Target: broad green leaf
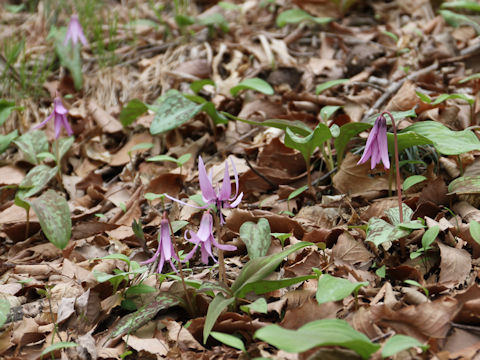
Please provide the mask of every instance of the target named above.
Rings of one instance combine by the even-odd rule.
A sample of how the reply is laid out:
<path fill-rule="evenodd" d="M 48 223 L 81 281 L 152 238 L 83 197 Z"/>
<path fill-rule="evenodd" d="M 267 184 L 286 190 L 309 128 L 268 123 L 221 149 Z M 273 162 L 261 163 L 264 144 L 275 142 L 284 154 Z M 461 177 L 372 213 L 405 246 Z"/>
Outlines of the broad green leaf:
<path fill-rule="evenodd" d="M 380 348 L 380 345 L 375 344 L 370 341 L 367 336 L 353 329 L 346 321 L 337 319 L 325 319 L 310 322 L 296 330 L 285 329 L 277 325 L 268 325 L 256 331 L 254 337 L 266 342 L 284 351 L 291 353 L 300 353 L 311 349 L 318 346 L 338 346 L 350 349 L 360 355 L 363 359 L 367 359 Z"/>
<path fill-rule="evenodd" d="M 424 176 L 418 175 L 412 175 L 414 176 L 409 176 L 409 177 L 405 179 L 402 185 L 404 191 L 417 184 L 426 180 L 428 179 Z"/>
<path fill-rule="evenodd" d="M 16 196 L 19 200 L 23 200 L 36 194 L 41 191 L 56 174 L 58 172 L 56 167 L 52 168 L 46 165 L 41 164 L 36 166 L 29 171 L 19 185 L 19 187 Z M 16 201 L 17 204 L 17 198 Z"/>
<path fill-rule="evenodd" d="M 458 14 L 449 10 L 439 10 L 440 15 L 443 17 L 448 24 L 454 27 L 465 26 L 465 25 L 470 26 L 475 29 L 475 30 L 479 35 L 480 33 L 480 25 L 474 20 L 468 16 L 464 15 Z"/>
<path fill-rule="evenodd" d="M 31 205 L 39 220 L 43 232 L 50 242 L 60 249 L 64 249 L 70 240 L 72 227 L 71 216 L 68 204 L 64 197 L 61 196 L 53 190 L 49 190 L 39 197 L 31 201 Z"/>
<path fill-rule="evenodd" d="M 179 14 L 174 17 L 175 21 L 179 27 L 183 27 L 191 25 L 195 23 L 195 18 L 190 16 Z"/>
<path fill-rule="evenodd" d="M 166 195 L 162 194 L 149 193 L 151 192 L 144 194 L 144 198 L 149 201 L 152 201 L 159 198 L 165 198 L 165 196 Z"/>
<path fill-rule="evenodd" d="M 155 135 L 174 129 L 183 124 L 195 116 L 202 109 L 202 105 L 197 104 L 189 100 L 176 90 L 171 89 L 166 94 L 161 97 L 159 105 L 154 105 L 155 111 L 155 115 L 150 128 L 150 134 Z"/>
<path fill-rule="evenodd" d="M 420 98 L 420 100 L 427 104 L 431 104 L 432 102 L 432 98 L 427 94 L 423 93 L 419 91 L 416 91 L 416 95 Z"/>
<path fill-rule="evenodd" d="M 422 246 L 425 250 L 434 242 L 437 237 L 439 233 L 440 229 L 438 225 L 435 225 L 427 230 L 423 235 L 422 238 Z"/>
<path fill-rule="evenodd" d="M 59 139 L 60 140 L 54 142 L 52 148 L 53 154 L 57 154 L 56 150 L 57 144 L 58 142 L 59 149 L 59 153 L 58 151 L 59 159 L 58 158 L 59 162 L 68 151 L 73 144 L 75 139 L 73 136 L 69 136 L 71 137 L 63 137 Z"/>
<path fill-rule="evenodd" d="M 374 243 L 377 247 L 381 244 L 388 241 L 393 241 L 401 238 L 408 235 L 410 231 L 399 229 L 383 220 L 378 218 L 372 218 L 369 220 L 367 233 L 366 240 Z"/>
<path fill-rule="evenodd" d="M 332 137 L 330 130 L 326 125 L 320 123 L 314 130 L 310 135 L 303 137 L 298 136 L 289 128 L 286 129 L 285 134 L 285 141 L 284 139 L 285 146 L 295 149 L 301 152 L 305 160 L 306 164 L 309 164 L 310 158 L 313 152 L 317 147 L 321 146 L 324 142 Z"/>
<path fill-rule="evenodd" d="M 2 126 L 10 115 L 14 110 L 22 109 L 22 107 L 17 107 L 15 106 L 15 102 L 2 99 L 0 99 L 0 126 Z"/>
<path fill-rule="evenodd" d="M 204 325 L 203 334 L 203 343 L 205 344 L 211 331 L 213 328 L 217 319 L 224 310 L 235 301 L 235 298 L 225 298 L 223 294 L 219 292 L 215 297 L 209 305 L 206 316 Z"/>
<path fill-rule="evenodd" d="M 225 33 L 229 31 L 229 27 L 228 23 L 225 18 L 221 13 L 214 13 L 207 16 L 204 16 L 200 18 L 198 18 L 197 23 L 201 25 L 210 26 L 217 26 Z"/>
<path fill-rule="evenodd" d="M 428 349 L 429 345 L 424 345 L 414 338 L 409 336 L 401 335 L 394 335 L 385 342 L 383 346 L 381 354 L 383 358 L 386 358 L 394 355 L 404 350 L 414 347 L 418 347 L 425 351 Z"/>
<path fill-rule="evenodd" d="M 11 142 L 15 140 L 18 136 L 18 130 L 15 130 L 6 135 L 1 135 L 0 133 L 0 154 L 2 153 L 10 146 Z"/>
<path fill-rule="evenodd" d="M 148 107 L 144 103 L 138 99 L 134 99 L 129 101 L 125 107 L 120 111 L 119 119 L 123 126 L 126 127 L 133 123 L 137 118 L 143 114 L 148 111 Z"/>
<path fill-rule="evenodd" d="M 177 220 L 171 222 L 171 226 L 173 231 L 173 233 L 175 233 L 179 231 L 187 225 L 189 224 L 189 222 L 185 220 Z"/>
<path fill-rule="evenodd" d="M 448 190 L 450 194 L 464 195 L 467 194 L 480 194 L 480 176 L 470 176 L 460 177 L 452 181 L 448 186 Z"/>
<path fill-rule="evenodd" d="M 140 284 L 132 286 L 131 286 L 125 291 L 125 295 L 128 296 L 133 296 L 148 293 L 153 293 L 157 291 L 157 289 L 151 286 L 144 284 Z"/>
<path fill-rule="evenodd" d="M 319 24 L 327 24 L 333 20 L 333 18 L 327 17 L 323 17 L 321 18 L 312 16 L 303 10 L 299 9 L 289 9 L 279 14 L 276 19 L 276 24 L 278 27 L 282 27 L 288 24 L 296 24 L 305 21 L 313 22 Z"/>
<path fill-rule="evenodd" d="M 260 257 L 265 256 L 269 248 L 271 243 L 270 226 L 268 220 L 261 218 L 257 224 L 249 221 L 243 223 L 241 226 L 239 231 L 241 240 L 245 243 L 250 260 Z"/>
<path fill-rule="evenodd" d="M 473 105 L 474 101 L 474 99 L 464 94 L 440 94 L 436 99 L 431 102 L 432 105 L 437 105 L 447 100 L 452 99 L 459 99 L 463 100 L 467 102 L 471 105 Z"/>
<path fill-rule="evenodd" d="M 321 304 L 332 301 L 338 301 L 343 299 L 348 296 L 352 293 L 357 293 L 359 289 L 363 286 L 368 286 L 368 282 L 353 283 L 348 280 L 341 278 L 335 277 L 328 274 L 323 274 L 318 281 L 318 285 L 316 295 L 317 302 Z"/>
<path fill-rule="evenodd" d="M 209 85 L 216 86 L 215 82 L 213 80 L 209 79 L 200 79 L 202 80 L 197 80 L 192 82 L 190 85 L 191 90 L 196 94 L 203 89 L 204 86 Z"/>
<path fill-rule="evenodd" d="M 158 312 L 162 310 L 167 309 L 180 304 L 180 299 L 167 293 L 163 292 L 157 296 L 154 301 L 146 305 L 135 312 L 124 316 L 114 328 L 108 338 L 114 338 L 122 336 L 126 334 L 132 333 L 155 317 Z"/>
<path fill-rule="evenodd" d="M 140 143 L 134 146 L 130 149 L 129 153 L 132 153 L 133 151 L 142 150 L 146 150 L 150 149 L 154 147 L 154 144 L 152 143 Z"/>
<path fill-rule="evenodd" d="M 43 152 L 38 154 L 37 155 L 37 160 L 38 158 L 41 162 L 42 161 L 48 158 L 48 159 L 52 160 L 56 162 L 56 156 L 49 152 Z"/>
<path fill-rule="evenodd" d="M 48 140 L 46 135 L 43 131 L 39 130 L 35 130 L 26 133 L 19 137 L 13 141 L 22 152 L 24 156 L 24 160 L 34 165 L 38 165 L 37 154 L 48 151 Z"/>
<path fill-rule="evenodd" d="M 0 327 L 2 327 L 5 323 L 9 314 L 10 310 L 10 303 L 5 299 L 0 299 Z"/>
<path fill-rule="evenodd" d="M 459 81 L 458 83 L 461 84 L 465 83 L 471 80 L 473 80 L 480 79 L 480 73 L 477 73 L 473 74 Z"/>
<path fill-rule="evenodd" d="M 269 292 L 273 291 L 293 285 L 297 283 L 312 279 L 317 277 L 313 275 L 306 275 L 302 276 L 293 278 L 289 278 L 278 280 L 259 280 L 254 282 L 250 282 L 245 285 L 239 290 L 235 293 L 235 297 L 240 298 L 244 298 L 248 293 L 252 291 L 259 295 Z"/>
<path fill-rule="evenodd" d="M 206 113 L 211 117 L 215 124 L 224 124 L 228 123 L 228 118 L 222 113 L 218 111 L 217 110 L 212 102 L 208 101 L 208 102 L 203 103 L 202 110 Z"/>
<path fill-rule="evenodd" d="M 413 131 L 404 132 L 405 130 L 397 134 L 398 148 L 399 153 L 410 147 L 414 146 L 423 145 L 430 145 L 434 143 L 431 140 L 424 136 Z M 387 137 L 388 147 L 389 154 L 394 154 L 394 133 L 387 133 Z"/>
<path fill-rule="evenodd" d="M 409 279 L 408 279 L 404 281 L 404 283 L 415 286 L 423 290 L 426 296 L 428 297 L 429 295 L 429 291 L 419 283 L 417 281 Z"/>
<path fill-rule="evenodd" d="M 333 80 L 325 82 L 321 84 L 317 85 L 315 92 L 316 94 L 317 95 L 330 88 L 339 85 L 344 84 L 350 81 L 350 79 L 336 79 L 338 80 Z M 331 107 L 335 107 L 339 108 L 338 106 L 333 106 Z"/>
<path fill-rule="evenodd" d="M 340 164 L 343 159 L 346 147 L 351 138 L 368 129 L 372 127 L 372 125 L 366 123 L 358 122 L 351 122 L 353 123 L 348 123 L 340 127 L 340 133 L 334 140 L 334 145 L 337 155 L 337 163 Z"/>
<path fill-rule="evenodd" d="M 262 297 L 255 300 L 253 303 L 246 305 L 239 306 L 241 310 L 247 313 L 261 313 L 266 314 L 268 311 L 268 305 L 266 299 Z"/>
<path fill-rule="evenodd" d="M 48 354 L 54 351 L 66 348 L 77 347 L 78 345 L 77 343 L 73 342 L 60 342 L 53 344 L 44 349 L 40 355 L 40 356 L 44 357 L 43 356 Z"/>
<path fill-rule="evenodd" d="M 210 334 L 212 337 L 226 345 L 240 350 L 244 352 L 246 352 L 245 346 L 244 345 L 241 339 L 236 336 L 229 334 L 218 332 L 212 331 Z"/>
<path fill-rule="evenodd" d="M 477 221 L 473 220 L 470 223 L 469 230 L 472 237 L 479 245 L 480 243 L 480 225 Z"/>
<path fill-rule="evenodd" d="M 305 185 L 291 192 L 288 197 L 287 200 L 291 200 L 299 195 L 308 189 L 308 185 Z"/>
<path fill-rule="evenodd" d="M 415 117 L 417 116 L 414 108 L 406 111 L 394 111 L 390 112 L 394 118 L 396 124 L 400 120 L 409 117 Z M 373 125 L 378 116 L 382 113 L 377 113 L 367 118 L 364 122 Z M 384 115 L 385 118 L 387 122 L 387 125 L 391 125 L 391 120 L 390 116 L 386 115 Z"/>
<path fill-rule="evenodd" d="M 155 162 L 160 162 L 165 161 L 174 162 L 178 164 L 177 159 L 171 156 L 166 155 L 162 154 L 163 155 L 157 155 L 146 159 L 146 161 Z"/>
<path fill-rule="evenodd" d="M 239 5 L 232 3 L 224 1 L 220 1 L 217 5 L 226 10 L 230 10 L 237 11 L 241 10 L 242 7 Z"/>
<path fill-rule="evenodd" d="M 420 221 L 416 220 L 412 221 L 410 221 L 397 224 L 396 227 L 401 229 L 410 230 L 414 230 L 421 229 L 425 228 L 425 224 L 424 226 Z"/>
<path fill-rule="evenodd" d="M 457 1 L 444 2 L 441 4 L 441 8 L 449 8 L 470 10 L 480 12 L 480 5 L 478 2 L 474 1 L 466 1 L 461 0 Z"/>
<path fill-rule="evenodd" d="M 305 247 L 313 245 L 313 243 L 307 242 L 300 242 L 291 246 L 279 253 L 254 259 L 247 262 L 231 287 L 231 291 L 236 294 L 241 291 L 244 286 L 250 283 L 262 280 L 267 276 L 273 272 L 288 255 Z"/>
<path fill-rule="evenodd" d="M 400 218 L 399 207 L 394 207 L 386 210 L 385 213 L 386 214 L 393 225 L 399 225 L 403 223 L 401 221 L 400 223 Z M 413 210 L 405 204 L 402 203 L 403 217 L 403 222 L 405 223 L 409 222 L 412 218 L 413 212 Z"/>
<path fill-rule="evenodd" d="M 131 261 L 129 257 L 127 255 L 119 253 L 114 253 L 116 254 L 110 254 L 98 259 L 104 260 L 109 259 L 113 260 L 117 260 L 124 261 L 130 268 Z"/>
<path fill-rule="evenodd" d="M 480 142 L 474 133 L 470 130 L 456 131 L 452 131 L 442 124 L 436 121 L 423 121 L 412 124 L 402 132 L 412 131 L 430 140 L 440 154 L 447 155 L 456 155 L 475 150 L 480 150 Z"/>
<path fill-rule="evenodd" d="M 230 89 L 231 96 L 235 96 L 242 90 L 246 90 L 248 89 L 257 91 L 267 95 L 273 95 L 274 91 L 270 84 L 264 80 L 259 78 L 249 78 L 251 79 L 246 79 Z"/>

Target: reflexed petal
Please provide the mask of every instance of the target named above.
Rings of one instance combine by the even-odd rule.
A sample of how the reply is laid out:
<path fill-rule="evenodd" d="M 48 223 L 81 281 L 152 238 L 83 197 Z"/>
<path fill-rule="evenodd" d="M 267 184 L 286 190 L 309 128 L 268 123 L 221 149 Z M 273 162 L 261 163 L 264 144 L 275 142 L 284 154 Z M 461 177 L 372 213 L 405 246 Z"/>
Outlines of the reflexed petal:
<path fill-rule="evenodd" d="M 233 203 L 229 204 L 228 206 L 229 208 L 233 208 L 237 207 L 240 203 L 243 197 L 243 193 L 244 192 L 240 193 Z"/>
<path fill-rule="evenodd" d="M 199 245 L 198 246 L 198 242 L 193 248 L 184 258 L 184 262 L 188 261 L 193 257 L 197 250 Z"/>
<path fill-rule="evenodd" d="M 218 196 L 218 200 L 224 201 L 229 200 L 231 195 L 231 185 L 229 173 L 228 163 L 226 160 L 225 165 L 224 177 L 223 180 L 222 187 Z"/>
<path fill-rule="evenodd" d="M 199 182 L 202 193 L 203 200 L 207 203 L 209 203 L 216 200 L 216 194 L 212 185 L 212 184 L 207 175 L 203 161 L 200 155 L 199 157 L 198 164 L 199 178 Z"/>
<path fill-rule="evenodd" d="M 231 251 L 237 250 L 237 247 L 233 245 L 230 245 L 220 244 L 214 239 L 212 239 L 212 242 L 214 246 L 222 250 Z"/>
<path fill-rule="evenodd" d="M 61 118 L 63 123 L 63 127 L 66 129 L 68 136 L 69 136 L 73 135 L 73 131 L 66 116 L 67 115 L 62 115 Z"/>
<path fill-rule="evenodd" d="M 190 204 L 187 203 L 183 201 L 173 197 L 165 193 L 163 195 L 169 199 L 176 202 L 181 204 L 184 205 L 195 208 L 200 209 L 204 209 L 208 207 L 208 203 L 205 207 L 204 205 L 203 207 Z"/>
<path fill-rule="evenodd" d="M 236 190 L 235 195 L 229 200 L 232 200 L 237 197 L 239 189 L 239 186 L 238 173 L 236 169 L 235 165 L 232 159 L 230 158 L 234 175 L 235 184 L 236 188 Z"/>
<path fill-rule="evenodd" d="M 203 214 L 198 232 L 196 234 L 201 241 L 207 241 L 207 240 L 212 234 L 213 223 L 213 219 L 210 213 L 208 211 Z M 193 238 L 193 233 L 192 236 Z"/>
<path fill-rule="evenodd" d="M 169 227 L 168 220 L 162 220 L 161 223 L 159 242 L 161 243 L 162 249 L 161 251 L 163 256 L 167 259 L 167 260 L 171 258 L 172 254 L 171 250 L 172 246 Z"/>
<path fill-rule="evenodd" d="M 40 128 L 44 126 L 51 120 L 55 113 L 56 112 L 52 112 L 44 121 L 39 124 L 36 125 L 32 127 L 32 131 L 33 130 Z"/>

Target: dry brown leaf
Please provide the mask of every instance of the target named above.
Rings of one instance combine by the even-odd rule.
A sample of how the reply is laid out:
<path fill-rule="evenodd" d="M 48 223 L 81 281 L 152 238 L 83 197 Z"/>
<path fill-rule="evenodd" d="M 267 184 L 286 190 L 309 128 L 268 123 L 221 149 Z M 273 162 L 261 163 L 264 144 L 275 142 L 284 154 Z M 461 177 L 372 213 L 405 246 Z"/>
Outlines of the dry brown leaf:
<path fill-rule="evenodd" d="M 369 262 L 370 260 L 374 258 L 374 255 L 368 251 L 364 244 L 361 242 L 356 241 L 352 235 L 345 231 L 338 237 L 337 242 L 332 249 L 332 256 L 335 261 L 341 261 L 346 262 L 352 265 Z"/>
<path fill-rule="evenodd" d="M 118 166 L 127 164 L 130 160 L 129 152 L 131 152 L 133 157 L 136 153 L 140 153 L 146 151 L 145 149 L 142 149 L 131 151 L 134 146 L 143 143 L 152 143 L 152 136 L 146 132 L 141 132 L 143 133 L 134 134 L 126 144 L 116 153 L 112 157 L 110 162 L 110 166 Z"/>
<path fill-rule="evenodd" d="M 102 108 L 93 100 L 89 100 L 87 107 L 89 112 L 100 127 L 107 133 L 111 134 L 121 132 L 123 128 L 122 124 L 108 113 Z"/>
<path fill-rule="evenodd" d="M 289 310 L 287 310 L 283 319 L 279 325 L 285 328 L 295 330 L 309 322 L 316 320 L 332 318 L 336 318 L 337 313 L 342 307 L 338 302 L 330 302 L 319 305 L 315 299 L 309 298 L 299 306 Z"/>
<path fill-rule="evenodd" d="M 439 283 L 449 287 L 453 287 L 464 283 L 470 273 L 472 266 L 470 254 L 466 250 L 453 248 L 438 242 L 438 245 L 440 249 L 441 257 L 440 270 Z"/>

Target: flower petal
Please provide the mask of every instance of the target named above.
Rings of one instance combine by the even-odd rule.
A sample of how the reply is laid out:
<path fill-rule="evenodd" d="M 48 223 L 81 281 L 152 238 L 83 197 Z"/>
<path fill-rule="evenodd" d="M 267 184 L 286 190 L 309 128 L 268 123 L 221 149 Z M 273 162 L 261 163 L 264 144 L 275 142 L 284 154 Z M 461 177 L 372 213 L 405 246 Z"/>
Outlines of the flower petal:
<path fill-rule="evenodd" d="M 226 160 L 225 164 L 225 168 L 223 181 L 221 189 L 218 196 L 218 200 L 224 201 L 229 200 L 229 199 L 231 195 L 231 185 L 229 173 L 228 163 Z"/>
<path fill-rule="evenodd" d="M 203 200 L 207 203 L 211 203 L 211 202 L 216 200 L 216 194 L 213 187 L 211 182 L 207 175 L 203 161 L 200 155 L 199 157 L 198 164 L 199 178 L 200 190 L 201 188 Z"/>

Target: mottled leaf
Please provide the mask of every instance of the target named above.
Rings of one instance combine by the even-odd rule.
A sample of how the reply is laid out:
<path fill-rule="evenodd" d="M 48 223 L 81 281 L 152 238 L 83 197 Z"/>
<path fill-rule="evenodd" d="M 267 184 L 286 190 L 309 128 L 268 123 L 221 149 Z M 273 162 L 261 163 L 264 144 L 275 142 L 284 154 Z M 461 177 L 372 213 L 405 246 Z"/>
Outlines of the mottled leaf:
<path fill-rule="evenodd" d="M 240 238 L 246 245 L 248 254 L 250 259 L 254 259 L 266 255 L 271 243 L 271 239 L 269 222 L 264 218 L 260 218 L 257 224 L 249 221 L 243 223 L 240 228 Z"/>
<path fill-rule="evenodd" d="M 22 152 L 24 156 L 24 160 L 34 165 L 38 164 L 37 154 L 48 151 L 48 140 L 46 135 L 43 131 L 39 130 L 34 130 L 36 131 L 31 131 L 24 134 L 13 141 L 18 147 Z"/>

